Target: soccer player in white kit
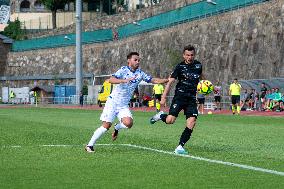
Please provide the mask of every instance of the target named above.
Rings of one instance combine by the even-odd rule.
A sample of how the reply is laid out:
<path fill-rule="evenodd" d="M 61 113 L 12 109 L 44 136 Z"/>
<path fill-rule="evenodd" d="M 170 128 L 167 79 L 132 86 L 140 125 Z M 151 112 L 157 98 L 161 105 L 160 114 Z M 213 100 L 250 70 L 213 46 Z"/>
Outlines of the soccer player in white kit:
<path fill-rule="evenodd" d="M 115 125 L 114 130 L 112 134 L 112 139 L 116 140 L 118 133 L 120 129 L 131 128 L 133 124 L 133 118 L 131 113 L 129 109 L 129 102 L 135 89 L 141 81 L 155 84 L 164 83 L 168 82 L 168 79 L 154 78 L 142 71 L 139 67 L 140 62 L 139 53 L 135 52 L 132 52 L 127 55 L 128 66 L 124 66 L 120 68 L 117 72 L 110 77 L 109 82 L 114 84 L 118 84 L 108 98 L 100 118 L 102 122 L 102 126 L 96 129 L 91 138 L 85 149 L 88 152 L 94 152 L 94 146 L 99 138 L 111 127 L 113 121 L 117 116 L 119 123 Z"/>

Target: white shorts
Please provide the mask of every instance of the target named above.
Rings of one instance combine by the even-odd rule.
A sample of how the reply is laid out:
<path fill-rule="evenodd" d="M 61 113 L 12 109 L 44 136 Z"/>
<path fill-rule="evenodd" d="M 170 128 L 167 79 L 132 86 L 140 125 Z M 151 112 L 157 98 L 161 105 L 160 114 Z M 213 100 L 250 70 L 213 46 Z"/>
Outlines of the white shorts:
<path fill-rule="evenodd" d="M 114 100 L 112 100 L 108 99 L 106 103 L 102 113 L 99 120 L 112 123 L 117 116 L 118 119 L 120 123 L 121 121 L 121 119 L 125 117 L 129 117 L 133 119 L 133 118 L 128 106 L 123 105 L 123 106 L 116 104 Z"/>

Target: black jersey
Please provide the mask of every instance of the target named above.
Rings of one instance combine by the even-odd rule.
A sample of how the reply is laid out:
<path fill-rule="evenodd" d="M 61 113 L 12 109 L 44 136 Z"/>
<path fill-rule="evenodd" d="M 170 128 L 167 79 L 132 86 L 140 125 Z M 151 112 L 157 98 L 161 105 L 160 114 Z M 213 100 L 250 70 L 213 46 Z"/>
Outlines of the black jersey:
<path fill-rule="evenodd" d="M 261 92 L 260 97 L 263 98 L 265 97 L 267 90 L 267 88 L 265 86 L 261 88 Z"/>
<path fill-rule="evenodd" d="M 195 60 L 194 59 L 193 63 L 187 64 L 184 62 L 179 63 L 175 68 L 172 74 L 171 73 L 171 78 L 174 78 L 178 80 L 175 91 L 175 95 L 178 95 L 182 97 L 191 97 L 195 98 L 196 94 L 197 86 L 201 76 L 202 72 L 202 65 L 199 61 Z"/>

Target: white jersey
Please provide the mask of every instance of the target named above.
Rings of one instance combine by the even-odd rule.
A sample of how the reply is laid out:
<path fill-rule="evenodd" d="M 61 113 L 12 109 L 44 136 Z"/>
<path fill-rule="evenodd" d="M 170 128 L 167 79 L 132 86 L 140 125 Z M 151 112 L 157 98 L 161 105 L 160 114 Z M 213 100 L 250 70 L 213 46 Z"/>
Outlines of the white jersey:
<path fill-rule="evenodd" d="M 128 106 L 128 104 L 132 96 L 134 91 L 138 86 L 138 85 L 142 80 L 148 83 L 151 82 L 152 78 L 150 75 L 148 75 L 140 69 L 137 69 L 137 70 L 133 72 L 130 67 L 126 66 L 122 66 L 115 74 L 111 75 L 118 79 L 127 79 L 131 78 L 136 77 L 135 79 L 127 83 L 121 83 L 117 85 L 116 86 L 109 97 L 110 98 L 119 106 Z"/>

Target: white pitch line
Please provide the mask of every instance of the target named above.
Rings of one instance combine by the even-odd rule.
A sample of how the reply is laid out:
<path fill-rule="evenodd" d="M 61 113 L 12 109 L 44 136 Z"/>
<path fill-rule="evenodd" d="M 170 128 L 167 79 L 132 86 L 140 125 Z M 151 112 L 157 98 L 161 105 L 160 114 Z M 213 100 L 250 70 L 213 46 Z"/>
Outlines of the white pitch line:
<path fill-rule="evenodd" d="M 236 167 L 252 170 L 257 171 L 273 174 L 280 175 L 280 176 L 284 176 L 284 172 L 277 171 L 273 170 L 256 167 L 247 165 L 234 163 L 230 162 L 220 161 L 221 160 L 216 160 L 205 158 L 200 157 L 196 156 L 188 155 L 183 155 L 175 154 L 172 152 L 155 149 L 146 147 L 129 144 L 121 144 L 124 146 L 128 146 L 141 149 L 158 152 L 161 153 L 168 154 L 185 157 L 198 160 L 204 161 L 212 163 L 221 164 Z"/>
<path fill-rule="evenodd" d="M 145 150 L 152 151 L 160 153 L 167 154 L 171 155 L 184 157 L 208 162 L 213 163 L 225 165 L 242 168 L 245 169 L 256 171 L 273 174 L 277 175 L 284 176 L 284 172 L 256 167 L 247 165 L 234 163 L 230 162 L 223 161 L 211 159 L 196 156 L 188 155 L 181 155 L 173 153 L 173 152 L 156 149 L 147 147 L 129 144 L 97 144 L 95 145 L 102 146 L 124 146 L 141 149 Z M 65 145 L 61 144 L 63 145 L 40 145 L 38 146 L 45 147 L 65 147 L 84 146 L 82 145 Z M 22 146 L 16 145 L 14 146 L 10 146 L 11 147 L 15 148 L 19 148 Z M 9 146 L 5 146 L 5 147 L 9 147 Z"/>

